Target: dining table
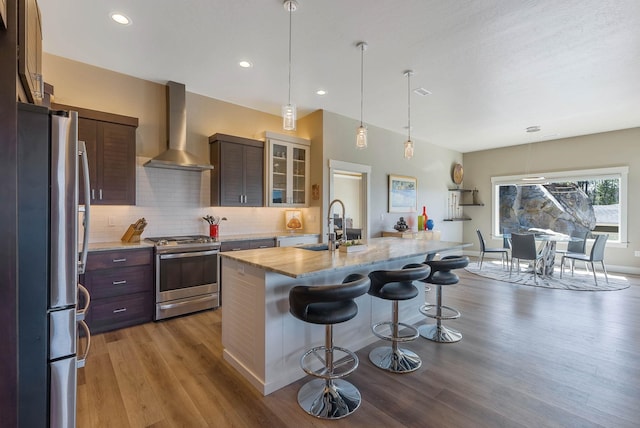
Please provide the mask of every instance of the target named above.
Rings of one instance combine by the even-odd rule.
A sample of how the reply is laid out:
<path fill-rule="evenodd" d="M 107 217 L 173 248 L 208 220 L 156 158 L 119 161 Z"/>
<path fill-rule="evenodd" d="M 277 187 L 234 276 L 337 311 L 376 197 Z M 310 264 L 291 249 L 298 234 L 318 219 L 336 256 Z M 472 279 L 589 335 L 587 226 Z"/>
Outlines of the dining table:
<path fill-rule="evenodd" d="M 530 233 L 534 235 L 536 241 L 541 243 L 541 245 L 538 249 L 539 254 L 542 254 L 542 263 L 537 268 L 537 273 L 543 276 L 548 276 L 553 275 L 555 263 L 556 246 L 558 242 L 572 242 L 581 240 L 581 239 L 547 229 L 533 228 L 529 228 L 526 233 Z M 510 239 L 511 235 L 510 233 L 506 233 L 498 236 L 501 238 L 505 238 Z M 529 269 L 534 270 L 534 264 L 530 263 Z"/>

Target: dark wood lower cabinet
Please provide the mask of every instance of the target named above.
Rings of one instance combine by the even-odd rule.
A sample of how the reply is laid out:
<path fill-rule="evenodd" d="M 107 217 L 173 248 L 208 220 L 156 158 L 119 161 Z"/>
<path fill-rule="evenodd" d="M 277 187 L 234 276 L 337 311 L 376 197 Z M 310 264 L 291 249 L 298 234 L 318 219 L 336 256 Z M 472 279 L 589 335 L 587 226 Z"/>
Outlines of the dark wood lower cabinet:
<path fill-rule="evenodd" d="M 276 246 L 276 238 L 265 238 L 263 239 L 235 240 L 233 241 L 222 241 L 220 252 L 231 251 L 236 251 L 252 249 L 268 248 Z"/>
<path fill-rule="evenodd" d="M 98 333 L 152 321 L 154 305 L 153 264 L 153 248 L 91 252 L 88 257 L 87 267 L 83 280 L 85 286 L 91 294 L 91 302 L 86 319 L 92 333 Z"/>
<path fill-rule="evenodd" d="M 90 308 L 89 325 L 92 333 L 97 333 L 135 325 L 151 321 L 153 316 L 153 302 L 151 293 L 137 293 L 132 295 L 127 295 L 104 299 L 94 302 Z"/>

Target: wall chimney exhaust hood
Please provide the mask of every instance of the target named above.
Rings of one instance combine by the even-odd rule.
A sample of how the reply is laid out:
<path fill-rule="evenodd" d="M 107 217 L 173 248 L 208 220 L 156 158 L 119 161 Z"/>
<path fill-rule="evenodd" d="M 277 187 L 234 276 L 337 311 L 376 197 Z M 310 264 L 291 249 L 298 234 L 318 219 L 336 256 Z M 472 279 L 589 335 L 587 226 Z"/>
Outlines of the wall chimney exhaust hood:
<path fill-rule="evenodd" d="M 185 85 L 177 82 L 169 81 L 166 86 L 167 106 L 167 127 L 168 149 L 144 164 L 147 167 L 196 171 L 202 171 L 214 169 L 212 165 L 206 162 L 202 161 L 196 156 L 186 151 L 186 92 Z"/>

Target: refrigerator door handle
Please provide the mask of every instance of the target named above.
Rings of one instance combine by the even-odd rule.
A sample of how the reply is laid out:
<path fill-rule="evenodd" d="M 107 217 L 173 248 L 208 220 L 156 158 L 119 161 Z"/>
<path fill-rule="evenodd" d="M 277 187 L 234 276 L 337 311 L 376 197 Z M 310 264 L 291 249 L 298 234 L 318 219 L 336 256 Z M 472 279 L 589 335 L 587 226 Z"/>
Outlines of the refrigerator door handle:
<path fill-rule="evenodd" d="M 88 326 L 84 320 L 79 320 L 78 324 L 84 331 L 86 335 L 87 340 L 86 341 L 86 346 L 82 355 L 78 355 L 76 362 L 77 368 L 81 368 L 85 366 L 86 360 L 89 353 L 90 348 L 91 344 L 91 334 L 90 330 Z"/>
<path fill-rule="evenodd" d="M 85 141 L 79 141 L 79 154 L 82 160 L 83 173 L 84 179 L 84 194 L 85 207 L 83 219 L 83 227 L 84 231 L 83 236 L 83 243 L 80 260 L 78 263 L 79 274 L 84 274 L 87 260 L 90 224 L 91 193 L 88 160 L 88 156 Z"/>
<path fill-rule="evenodd" d="M 84 305 L 82 308 L 78 308 L 76 312 L 76 319 L 77 321 L 81 321 L 85 319 L 85 316 L 89 308 L 90 302 L 90 294 L 86 288 L 81 284 L 78 284 L 78 290 L 84 297 Z"/>

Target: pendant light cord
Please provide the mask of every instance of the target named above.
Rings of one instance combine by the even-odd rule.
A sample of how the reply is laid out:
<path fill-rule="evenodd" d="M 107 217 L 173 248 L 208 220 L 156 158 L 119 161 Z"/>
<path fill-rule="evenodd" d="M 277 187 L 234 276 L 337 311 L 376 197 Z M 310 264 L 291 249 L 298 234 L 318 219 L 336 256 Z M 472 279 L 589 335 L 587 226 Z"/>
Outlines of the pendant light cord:
<path fill-rule="evenodd" d="M 288 104 L 291 105 L 291 75 L 292 53 L 292 5 L 290 4 L 288 5 L 289 17 L 289 46 L 288 57 L 289 61 L 288 66 L 288 73 L 289 71 L 288 82 L 289 86 L 288 91 Z"/>
<path fill-rule="evenodd" d="M 407 74 L 408 84 L 408 139 L 410 142 L 411 138 L 411 106 L 410 95 L 411 91 L 410 87 L 411 87 L 410 83 L 410 79 L 412 72 L 408 70 Z"/>
<path fill-rule="evenodd" d="M 365 45 L 364 43 L 361 43 L 361 94 L 361 116 L 360 125 L 362 128 L 363 124 L 363 61 Z"/>

